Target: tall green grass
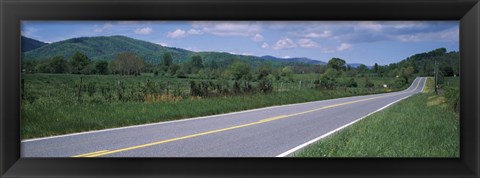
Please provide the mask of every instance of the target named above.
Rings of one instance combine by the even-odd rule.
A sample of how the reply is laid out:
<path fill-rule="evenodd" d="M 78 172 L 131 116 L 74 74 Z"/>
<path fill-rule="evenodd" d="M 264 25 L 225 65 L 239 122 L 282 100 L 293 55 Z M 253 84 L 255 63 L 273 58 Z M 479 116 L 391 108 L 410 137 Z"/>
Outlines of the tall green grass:
<path fill-rule="evenodd" d="M 309 88 L 297 89 L 298 83 L 290 90 L 265 94 L 258 93 L 254 94 L 211 97 L 207 98 L 189 97 L 147 102 L 114 100 L 110 101 L 103 99 L 100 92 L 96 92 L 92 97 L 84 93 L 81 101 L 77 100 L 78 84 L 81 76 L 77 75 L 32 74 L 34 75 L 25 75 L 26 99 L 22 102 L 21 117 L 21 135 L 22 139 L 41 137 L 86 131 L 157 122 L 218 114 L 277 105 L 297 103 L 343 97 L 388 92 L 393 90 L 378 87 L 370 88 L 343 88 L 335 90 L 321 90 Z M 128 88 L 136 90 L 142 87 L 142 82 L 152 81 L 157 82 L 169 81 L 173 85 L 188 85 L 188 79 L 165 78 L 148 76 L 133 77 L 129 76 L 103 76 L 90 75 L 83 78 L 84 83 L 95 83 L 99 85 L 114 85 L 119 80 L 123 81 Z M 379 84 L 387 82 L 388 78 L 383 79 L 379 78 L 374 81 Z"/>
<path fill-rule="evenodd" d="M 384 110 L 367 117 L 351 126 L 340 131 L 309 146 L 298 152 L 292 155 L 296 157 L 459 157 L 459 123 L 458 114 L 451 109 L 445 101 L 445 97 L 436 95 L 433 93 L 430 92 L 417 94 L 398 103 Z M 426 91 L 432 91 L 432 80 L 428 80 Z"/>

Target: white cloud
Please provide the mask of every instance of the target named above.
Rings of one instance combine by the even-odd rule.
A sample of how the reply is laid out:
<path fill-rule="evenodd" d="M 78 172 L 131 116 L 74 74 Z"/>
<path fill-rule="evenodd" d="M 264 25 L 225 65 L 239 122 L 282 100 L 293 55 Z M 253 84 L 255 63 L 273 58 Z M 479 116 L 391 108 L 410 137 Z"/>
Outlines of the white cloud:
<path fill-rule="evenodd" d="M 332 36 L 332 31 L 328 30 L 326 30 L 320 33 L 311 32 L 305 35 L 304 36 L 304 37 L 311 38 L 324 38 Z"/>
<path fill-rule="evenodd" d="M 187 31 L 180 29 L 176 29 L 176 30 L 172 32 L 168 32 L 167 35 L 167 37 L 172 38 L 182 38 L 186 37 L 190 35 L 199 35 L 204 33 L 200 30 L 196 29 L 191 29 Z"/>
<path fill-rule="evenodd" d="M 269 48 L 269 46 L 265 41 L 261 46 L 261 48 L 265 49 Z"/>
<path fill-rule="evenodd" d="M 167 35 L 167 37 L 172 38 L 182 38 L 187 36 L 189 34 L 185 33 L 187 32 L 181 29 L 176 29 L 176 30 L 172 32 L 168 32 Z"/>
<path fill-rule="evenodd" d="M 136 29 L 135 28 L 134 33 L 143 35 L 147 35 L 151 33 L 152 31 L 153 33 L 153 29 L 149 27 L 145 27 L 143 28 Z"/>
<path fill-rule="evenodd" d="M 318 44 L 310 39 L 300 39 L 299 38 L 298 43 L 301 47 L 308 48 L 318 47 Z"/>
<path fill-rule="evenodd" d="M 284 37 L 284 38 L 281 39 L 276 42 L 272 47 L 273 49 L 278 50 L 282 49 L 295 48 L 297 45 L 289 38 Z"/>
<path fill-rule="evenodd" d="M 31 37 L 35 35 L 33 34 L 39 30 L 35 28 L 34 28 L 27 28 L 21 31 L 21 35 L 24 36 Z"/>
<path fill-rule="evenodd" d="M 285 55 L 287 56 L 283 56 L 282 58 L 287 59 L 287 58 L 291 58 L 291 56 Z"/>
<path fill-rule="evenodd" d="M 197 35 L 202 34 L 204 33 L 200 30 L 196 29 L 190 29 L 187 33 L 191 35 Z"/>
<path fill-rule="evenodd" d="M 383 30 L 383 28 L 382 24 L 378 23 L 379 22 L 365 21 L 361 21 L 363 22 L 358 22 L 358 23 L 355 27 L 355 28 L 360 29 L 364 29 L 372 31 L 379 32 Z"/>
<path fill-rule="evenodd" d="M 254 22 L 248 22 L 244 21 L 240 22 L 220 22 L 214 21 L 216 22 L 208 21 L 195 21 L 197 22 L 193 22 L 192 26 L 195 28 L 200 29 L 204 32 L 205 32 L 216 35 L 225 36 L 252 36 L 256 34 L 261 31 L 261 26 L 258 24 Z"/>
<path fill-rule="evenodd" d="M 257 41 L 255 42 L 263 41 L 264 37 L 262 35 L 258 34 L 256 34 L 256 35 L 252 37 L 252 40 Z"/>
<path fill-rule="evenodd" d="M 114 26 L 110 23 L 105 23 L 103 27 L 99 28 L 95 28 L 92 30 L 96 33 L 100 33 L 105 31 L 113 27 Z"/>
<path fill-rule="evenodd" d="M 347 43 L 342 43 L 341 45 L 337 47 L 337 50 L 340 51 L 344 51 L 352 48 L 352 45 Z"/>
<path fill-rule="evenodd" d="M 398 41 L 403 42 L 410 42 L 431 41 L 458 41 L 459 39 L 459 29 L 457 28 L 452 28 L 454 29 L 450 29 L 438 32 L 422 33 L 408 34 L 393 36 L 391 38 Z"/>

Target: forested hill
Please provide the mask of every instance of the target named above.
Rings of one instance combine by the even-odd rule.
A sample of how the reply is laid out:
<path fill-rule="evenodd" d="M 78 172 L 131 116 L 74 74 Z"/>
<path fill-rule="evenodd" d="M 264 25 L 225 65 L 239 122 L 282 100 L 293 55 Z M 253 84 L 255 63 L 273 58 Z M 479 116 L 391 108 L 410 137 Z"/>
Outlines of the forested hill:
<path fill-rule="evenodd" d="M 420 76 L 429 76 L 433 75 L 435 64 L 436 61 L 439 68 L 439 72 L 446 76 L 450 76 L 459 75 L 459 67 L 460 55 L 458 51 L 447 52 L 446 48 L 439 48 L 428 52 L 416 54 L 409 57 L 397 63 L 393 63 L 385 67 L 388 71 L 396 73 L 400 72 L 400 70 L 404 69 L 413 68 L 413 73 L 414 73 Z"/>
<path fill-rule="evenodd" d="M 21 39 L 21 51 L 24 52 L 39 48 L 40 47 L 41 47 L 48 44 L 37 40 L 22 36 Z"/>
<path fill-rule="evenodd" d="M 275 66 L 287 63 L 325 64 L 323 62 L 305 58 L 300 58 L 304 60 L 297 60 L 297 58 L 285 59 L 278 58 L 270 60 L 255 56 L 243 55 L 239 55 L 222 52 L 195 52 L 179 48 L 169 47 L 123 36 L 102 36 L 100 37 L 83 37 L 70 39 L 49 44 L 25 53 L 22 60 L 28 60 L 35 59 L 40 60 L 52 58 L 56 56 L 62 56 L 67 59 L 71 58 L 75 52 L 79 51 L 84 54 L 93 61 L 99 60 L 112 61 L 118 53 L 125 52 L 131 52 L 142 58 L 147 62 L 153 64 L 159 64 L 161 61 L 165 53 L 169 53 L 173 56 L 174 63 L 179 63 L 191 60 L 191 57 L 196 55 L 201 56 L 204 62 L 208 62 L 214 60 L 221 63 L 228 64 L 235 59 L 236 60 L 241 60 L 253 66 L 257 66 L 264 63 L 269 63 Z"/>
<path fill-rule="evenodd" d="M 146 61 L 154 63 L 161 59 L 164 53 L 168 52 L 176 59 L 180 59 L 187 58 L 193 52 L 176 48 L 170 48 L 144 41 L 134 39 L 122 36 L 113 36 L 105 37 L 86 37 L 74 38 L 49 44 L 25 53 L 23 60 L 37 59 L 41 60 L 55 57 L 56 56 L 62 56 L 68 59 L 72 57 L 74 53 L 78 51 L 84 54 L 92 60 L 105 60 L 109 61 L 113 60 L 118 53 L 128 51 L 136 54 L 141 57 L 143 57 Z"/>

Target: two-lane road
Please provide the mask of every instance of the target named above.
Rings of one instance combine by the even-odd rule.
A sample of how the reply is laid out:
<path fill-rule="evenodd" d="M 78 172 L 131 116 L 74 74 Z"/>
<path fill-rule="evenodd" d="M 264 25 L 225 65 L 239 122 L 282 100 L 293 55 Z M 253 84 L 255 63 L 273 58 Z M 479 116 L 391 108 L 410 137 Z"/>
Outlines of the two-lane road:
<path fill-rule="evenodd" d="M 72 134 L 37 139 L 25 140 L 21 142 L 22 157 L 172 157 L 267 157 L 284 156 L 308 144 L 355 122 L 362 118 L 395 102 L 408 97 L 423 90 L 426 78 L 417 78 L 408 89 L 400 92 L 351 97 L 271 107 L 219 115 L 142 125 Z"/>

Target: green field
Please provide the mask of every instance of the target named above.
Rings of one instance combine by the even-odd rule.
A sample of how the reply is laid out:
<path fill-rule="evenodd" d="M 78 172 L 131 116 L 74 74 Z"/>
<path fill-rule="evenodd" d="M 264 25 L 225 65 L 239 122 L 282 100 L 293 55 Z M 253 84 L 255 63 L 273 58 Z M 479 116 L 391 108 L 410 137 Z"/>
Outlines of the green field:
<path fill-rule="evenodd" d="M 456 102 L 458 98 L 459 78 L 446 78 L 444 83 L 440 85 L 440 95 L 434 95 L 433 80 L 428 80 L 427 86 L 424 93 L 417 94 L 398 103 L 384 110 L 367 117 L 351 126 L 340 131 L 309 146 L 298 152 L 292 155 L 296 157 L 459 157 L 459 116 L 452 104 Z"/>
<path fill-rule="evenodd" d="M 232 86 L 234 81 L 211 80 L 203 79 L 155 77 L 148 74 L 136 77 L 132 76 L 108 75 L 41 74 L 23 74 L 24 83 L 24 93 L 21 112 L 22 116 L 21 123 L 22 139 L 34 138 L 85 131 L 172 120 L 232 112 L 255 108 L 351 96 L 395 91 L 405 89 L 408 85 L 397 88 L 384 88 L 382 84 L 390 84 L 393 79 L 388 77 L 382 78 L 372 78 L 368 80 L 375 85 L 368 88 L 363 86 L 364 79 L 358 78 L 358 87 L 339 87 L 335 89 L 325 89 L 317 88 L 314 79 L 315 75 L 303 74 L 298 74 L 294 76 L 297 80 L 292 82 L 278 81 L 273 81 L 273 91 L 269 93 L 262 93 L 255 90 L 242 93 L 232 93 Z M 191 81 L 207 86 L 206 91 L 202 96 L 192 96 L 189 86 Z M 259 82 L 250 82 L 254 89 Z M 339 78 L 338 81 L 346 80 L 351 78 Z"/>

